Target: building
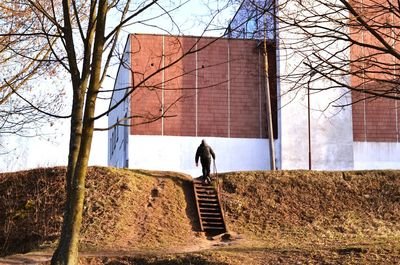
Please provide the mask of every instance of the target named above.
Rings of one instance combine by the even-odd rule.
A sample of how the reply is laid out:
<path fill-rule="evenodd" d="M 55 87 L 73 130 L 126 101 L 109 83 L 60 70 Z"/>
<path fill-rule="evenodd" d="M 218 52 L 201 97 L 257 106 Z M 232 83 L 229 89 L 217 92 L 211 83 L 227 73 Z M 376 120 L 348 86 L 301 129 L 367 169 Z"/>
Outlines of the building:
<path fill-rule="evenodd" d="M 123 62 L 119 69 L 110 106 L 123 98 L 126 92 L 124 88 L 135 86 L 135 91 L 124 99 L 124 103 L 109 114 L 109 126 L 121 120 L 126 126 L 117 126 L 109 132 L 109 164 L 113 166 L 184 171 L 193 174 L 201 171 L 195 169 L 194 157 L 196 149 L 202 139 L 206 139 L 216 152 L 217 158 L 217 166 L 220 171 L 265 169 L 268 165 L 268 142 L 266 138 L 264 75 L 263 55 L 256 40 L 225 39 L 135 34 L 130 34 L 126 45 Z M 270 87 L 275 104 L 273 104 L 275 126 L 277 122 L 276 85 L 276 78 L 271 78 Z M 271 62 L 269 72 L 275 77 L 276 70 L 274 46 L 269 44 L 269 55 Z"/>
<path fill-rule="evenodd" d="M 260 43 L 265 35 L 268 43 L 269 83 L 272 100 L 274 139 L 277 168 L 282 169 L 321 169 L 326 170 L 384 168 L 400 168 L 397 158 L 400 154 L 397 100 L 383 99 L 358 102 L 360 95 L 342 87 L 310 93 L 314 88 L 338 86 L 325 79 L 315 79 L 311 76 L 303 76 L 303 86 L 296 90 L 286 80 L 298 72 L 298 65 L 304 58 L 293 52 L 293 47 L 287 43 L 297 38 L 299 33 L 295 31 L 282 31 L 277 35 L 277 25 L 272 16 L 267 16 L 270 25 L 263 35 L 260 29 L 260 14 L 252 11 L 246 23 L 238 23 L 252 10 L 245 0 L 227 32 L 230 38 L 179 37 L 173 36 L 133 34 L 128 37 L 123 58 L 118 72 L 110 107 L 119 101 L 123 102 L 109 114 L 109 126 L 120 123 L 109 132 L 109 166 L 181 171 L 197 176 L 202 171 L 195 168 L 194 159 L 195 150 L 204 137 L 216 151 L 218 171 L 253 170 L 265 170 L 270 168 L 266 124 L 264 58 Z M 333 52 L 343 49 L 344 58 L 356 58 L 360 51 L 353 48 L 345 49 L 345 43 L 339 41 L 329 48 Z M 354 85 L 361 80 L 343 76 L 343 80 Z M 333 101 L 344 106 L 339 110 L 331 105 Z M 132 94 L 127 94 L 127 88 L 136 87 Z M 356 32 L 365 41 L 364 33 Z M 267 1 L 261 1 L 266 5 L 271 4 Z"/>

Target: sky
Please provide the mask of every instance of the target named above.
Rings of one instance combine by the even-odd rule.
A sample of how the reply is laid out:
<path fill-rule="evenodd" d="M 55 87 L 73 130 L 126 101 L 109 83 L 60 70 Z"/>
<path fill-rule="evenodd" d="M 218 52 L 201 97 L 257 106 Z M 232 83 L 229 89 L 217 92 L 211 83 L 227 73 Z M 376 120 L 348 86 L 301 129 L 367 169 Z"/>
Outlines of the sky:
<path fill-rule="evenodd" d="M 155 8 L 137 20 L 144 22 L 131 25 L 123 31 L 120 37 L 121 47 L 124 43 L 129 33 L 151 33 L 164 34 L 169 33 L 182 35 L 196 35 L 217 36 L 221 34 L 221 30 L 211 30 L 204 33 L 204 29 L 217 10 L 223 10 L 213 21 L 211 27 L 215 28 L 225 24 L 234 13 L 234 6 L 224 6 L 228 0 L 223 1 L 215 0 L 194 0 L 182 1 L 183 5 L 170 13 L 174 20 L 173 24 L 170 18 L 165 15 L 150 21 L 145 20 L 151 16 L 156 16 L 162 13 L 161 8 Z M 42 128 L 43 132 L 41 136 L 33 137 L 24 137 L 10 136 L 1 138 L 0 143 L 6 146 L 9 152 L 5 154 L 1 154 L 0 165 L 0 172 L 5 172 L 29 169 L 40 167 L 59 166 L 66 166 L 68 155 L 69 131 L 70 125 L 68 120 L 59 120 L 47 128 Z M 94 165 L 107 166 L 108 136 L 108 131 L 98 132 L 94 133 L 90 158 L 89 165 Z M 109 100 L 97 100 L 96 113 L 98 114 L 106 111 L 109 105 Z M 95 127 L 101 128 L 108 127 L 107 116 L 96 121 Z M 109 89 L 113 87 L 113 78 L 109 78 L 103 85 L 103 87 Z M 110 68 L 109 75 L 114 78 L 117 72 L 118 66 Z M 171 1 L 165 0 L 160 2 L 164 7 L 168 8 Z M 67 97 L 66 108 L 71 108 Z M 112 14 L 110 17 L 110 23 L 114 23 Z"/>

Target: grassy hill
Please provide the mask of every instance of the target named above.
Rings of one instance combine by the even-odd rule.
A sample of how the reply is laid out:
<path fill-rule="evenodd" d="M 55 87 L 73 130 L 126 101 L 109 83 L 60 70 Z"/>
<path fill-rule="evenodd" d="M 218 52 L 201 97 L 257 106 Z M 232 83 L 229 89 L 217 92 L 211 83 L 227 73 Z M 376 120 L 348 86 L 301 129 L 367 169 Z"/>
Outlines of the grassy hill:
<path fill-rule="evenodd" d="M 222 197 L 228 227 L 232 240 L 217 238 L 211 239 L 200 233 L 190 178 L 183 174 L 172 172 L 159 172 L 93 167 L 89 169 L 81 241 L 81 250 L 89 254 L 82 256 L 82 264 L 210 264 L 292 264 L 296 262 L 300 264 L 393 264 L 400 261 L 400 171 L 360 171 L 338 172 L 301 171 L 275 171 L 243 172 L 220 174 Z M 51 252 L 60 231 L 64 193 L 63 189 L 65 168 L 47 168 L 0 174 L 0 250 L 3 255 L 38 250 Z"/>

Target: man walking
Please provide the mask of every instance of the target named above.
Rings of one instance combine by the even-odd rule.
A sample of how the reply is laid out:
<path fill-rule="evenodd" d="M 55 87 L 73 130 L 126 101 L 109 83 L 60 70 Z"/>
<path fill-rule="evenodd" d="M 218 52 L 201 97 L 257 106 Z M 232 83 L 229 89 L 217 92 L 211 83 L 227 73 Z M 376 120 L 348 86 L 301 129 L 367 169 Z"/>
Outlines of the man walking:
<path fill-rule="evenodd" d="M 215 154 L 211 147 L 207 144 L 205 140 L 203 139 L 201 143 L 197 149 L 195 159 L 196 166 L 197 168 L 198 164 L 199 157 L 202 165 L 202 174 L 203 172 L 202 180 L 205 182 L 211 182 L 210 176 L 211 156 L 215 161 Z"/>

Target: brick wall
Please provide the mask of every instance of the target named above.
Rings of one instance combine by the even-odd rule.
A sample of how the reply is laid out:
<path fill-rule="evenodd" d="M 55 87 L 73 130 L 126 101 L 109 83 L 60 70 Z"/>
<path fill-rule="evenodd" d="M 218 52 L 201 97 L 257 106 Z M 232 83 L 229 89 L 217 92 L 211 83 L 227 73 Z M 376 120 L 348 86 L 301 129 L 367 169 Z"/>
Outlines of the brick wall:
<path fill-rule="evenodd" d="M 356 141 L 379 142 L 399 142 L 398 131 L 399 122 L 398 118 L 399 112 L 396 100 L 384 98 L 376 98 L 366 99 L 366 95 L 352 91 L 354 105 L 353 103 L 353 140 Z"/>
<path fill-rule="evenodd" d="M 241 40 L 205 38 L 150 35 L 131 35 L 133 80 L 136 89 L 131 98 L 131 113 L 137 117 L 131 121 L 135 126 L 131 127 L 131 134 L 138 135 L 210 136 L 215 137 L 266 138 L 266 121 L 263 58 L 261 51 L 257 47 L 257 42 L 252 40 Z M 269 45 L 270 74 L 272 78 L 270 84 L 273 101 L 274 131 L 277 136 L 276 93 L 276 56 L 274 47 Z M 146 123 L 161 114 L 165 110 L 165 117 L 151 123 Z M 184 55 L 189 51 L 199 51 Z M 159 70 L 166 66 L 166 70 Z"/>
<path fill-rule="evenodd" d="M 132 64 L 132 80 L 133 84 L 138 86 L 131 96 L 131 114 L 135 117 L 132 121 L 132 124 L 143 124 L 139 126 L 133 126 L 130 133 L 141 134 L 157 135 L 161 134 L 161 119 L 155 120 L 160 114 L 160 110 L 162 94 L 161 83 L 162 85 L 162 73 L 157 71 L 161 68 L 162 62 L 162 36 L 143 36 L 140 41 L 136 38 L 131 38 Z M 146 57 L 142 55 L 146 53 Z M 146 79 L 149 76 L 153 77 Z"/>
<path fill-rule="evenodd" d="M 353 141 L 381 142 L 399 142 L 399 104 L 396 100 L 385 98 L 374 98 L 369 95 L 353 91 L 352 94 Z M 350 68 L 353 73 L 351 77 L 351 85 L 363 89 L 373 89 L 377 91 L 388 88 L 388 84 L 383 81 L 393 79 L 393 74 L 399 69 L 388 69 L 388 65 L 392 65 L 400 63 L 391 56 L 371 48 L 353 45 L 350 50 L 350 57 L 352 62 Z M 378 16 L 379 12 L 375 9 L 379 1 L 364 0 L 363 4 L 353 5 L 360 10 L 363 15 L 373 18 L 381 23 L 389 19 L 394 19 L 400 23 L 400 18 L 392 17 L 386 14 Z M 363 28 L 350 28 L 351 36 L 355 41 L 380 46 L 376 38 Z M 387 32 L 383 32 L 382 36 L 391 36 L 391 29 L 387 28 Z M 387 63 L 387 67 L 383 68 L 375 62 Z M 369 56 L 367 60 L 360 61 L 360 58 L 366 58 Z M 400 42 L 395 47 L 400 49 Z M 396 24 L 392 20 L 388 23 Z M 393 40 L 387 39 L 390 44 Z M 381 0 L 382 4 L 387 2 Z M 382 80 L 382 82 L 375 80 Z"/>

